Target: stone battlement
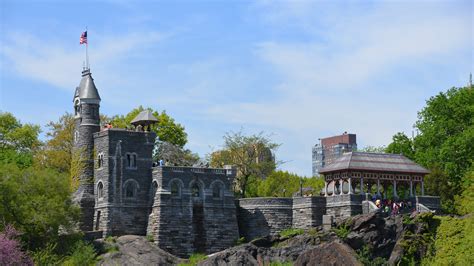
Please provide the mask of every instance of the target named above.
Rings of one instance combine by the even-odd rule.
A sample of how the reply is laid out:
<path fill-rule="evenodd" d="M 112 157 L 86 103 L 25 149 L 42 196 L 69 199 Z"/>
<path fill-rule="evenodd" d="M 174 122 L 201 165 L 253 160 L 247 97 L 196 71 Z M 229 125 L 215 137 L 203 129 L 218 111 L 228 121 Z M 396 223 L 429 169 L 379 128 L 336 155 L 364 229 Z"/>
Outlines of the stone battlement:
<path fill-rule="evenodd" d="M 191 173 L 210 174 L 221 175 L 232 176 L 235 174 L 235 170 L 231 169 L 211 168 L 190 167 L 174 166 L 154 166 L 153 168 L 153 172 L 179 173 Z"/>

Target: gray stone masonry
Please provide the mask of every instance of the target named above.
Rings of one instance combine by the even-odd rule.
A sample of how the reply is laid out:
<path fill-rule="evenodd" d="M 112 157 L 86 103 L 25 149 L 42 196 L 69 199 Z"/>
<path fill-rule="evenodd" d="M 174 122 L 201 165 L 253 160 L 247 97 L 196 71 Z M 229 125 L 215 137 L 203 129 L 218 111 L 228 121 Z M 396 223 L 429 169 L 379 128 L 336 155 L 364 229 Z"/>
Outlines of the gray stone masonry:
<path fill-rule="evenodd" d="M 220 169 L 158 166 L 153 169 L 153 181 L 157 186 L 152 211 L 149 217 L 147 234 L 152 236 L 156 244 L 161 248 L 173 254 L 184 257 L 196 252 L 211 253 L 225 249 L 234 245 L 239 236 L 232 184 L 235 173 L 233 169 Z"/>
<path fill-rule="evenodd" d="M 284 230 L 292 227 L 293 219 L 293 198 L 245 198 L 238 200 L 239 209 L 238 212 L 238 218 L 240 235 L 244 237 L 248 241 L 260 237 L 268 235 L 275 235 Z"/>
<path fill-rule="evenodd" d="M 331 196 L 326 197 L 326 215 L 332 215 L 336 221 L 352 216 L 362 213 L 362 202 L 364 198 L 365 200 L 365 195 L 348 194 L 339 195 Z"/>
<path fill-rule="evenodd" d="M 152 152 L 156 135 L 152 132 L 139 132 L 113 128 L 94 133 L 95 147 L 95 172 L 94 193 L 95 197 L 94 230 L 102 230 L 105 235 L 122 235 L 126 234 L 145 235 L 151 206 L 152 192 Z"/>
<path fill-rule="evenodd" d="M 326 197 L 294 197 L 292 209 L 293 207 L 292 227 L 296 228 L 300 228 L 307 229 L 313 227 L 322 225 L 322 217 L 326 212 Z"/>

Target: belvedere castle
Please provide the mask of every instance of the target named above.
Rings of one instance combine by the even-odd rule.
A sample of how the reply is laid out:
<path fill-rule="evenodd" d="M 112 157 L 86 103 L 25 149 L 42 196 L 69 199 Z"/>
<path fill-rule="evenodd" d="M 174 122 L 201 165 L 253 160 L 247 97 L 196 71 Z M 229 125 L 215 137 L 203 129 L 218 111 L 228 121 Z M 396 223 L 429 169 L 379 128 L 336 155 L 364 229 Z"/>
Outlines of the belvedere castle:
<path fill-rule="evenodd" d="M 101 99 L 89 69 L 85 69 L 73 99 L 75 119 L 74 152 L 79 152 L 84 166 L 80 173 L 80 185 L 73 198 L 82 210 L 80 229 L 90 234 L 100 237 L 130 234 L 151 236 L 158 247 L 178 256 L 189 256 L 192 252 L 213 253 L 232 246 L 240 236 L 249 240 L 270 234 L 276 234 L 287 228 L 308 228 L 321 225 L 330 225 L 333 220 L 377 209 L 370 199 L 370 194 L 386 197 L 390 186 L 393 196 L 397 196 L 397 186 L 409 188 L 409 198 L 420 212 L 439 208 L 439 198 L 424 196 L 423 179 L 428 171 L 401 155 L 359 153 L 355 152 L 345 154 L 330 165 L 321 169 L 320 173 L 324 175 L 326 185 L 322 196 L 283 198 L 252 198 L 235 200 L 232 188 L 236 170 L 230 167 L 223 169 L 165 166 L 153 164 L 152 155 L 156 134 L 147 130 L 148 125 L 158 120 L 149 112 L 144 111 L 133 120 L 134 130 L 101 127 L 99 113 Z"/>

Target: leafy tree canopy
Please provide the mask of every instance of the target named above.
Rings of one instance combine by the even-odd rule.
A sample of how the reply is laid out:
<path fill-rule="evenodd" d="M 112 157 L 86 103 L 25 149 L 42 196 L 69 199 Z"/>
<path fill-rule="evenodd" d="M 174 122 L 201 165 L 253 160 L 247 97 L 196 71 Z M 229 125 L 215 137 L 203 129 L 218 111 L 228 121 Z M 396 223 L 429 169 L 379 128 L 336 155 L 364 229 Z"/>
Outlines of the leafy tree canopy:
<path fill-rule="evenodd" d="M 27 167 L 32 165 L 33 159 L 33 154 L 40 144 L 38 137 L 41 128 L 37 125 L 29 124 L 23 124 L 10 113 L 6 112 L 0 112 L 0 162 L 5 163 L 14 163 L 21 167 Z"/>
<path fill-rule="evenodd" d="M 79 209 L 72 204 L 71 199 L 71 193 L 68 176 L 48 169 L 40 169 L 31 167 L 24 169 L 20 169 L 14 164 L 0 166 L 0 216 L 1 218 L 0 227 L 10 223 L 16 228 L 23 233 L 22 237 L 24 241 L 28 245 L 28 249 L 33 249 L 42 248 L 44 244 L 56 240 L 58 236 L 58 231 L 60 227 L 63 229 L 70 229 L 78 219 Z"/>
<path fill-rule="evenodd" d="M 408 158 L 413 159 L 414 159 L 415 153 L 413 143 L 414 142 L 403 133 L 399 132 L 393 136 L 392 139 L 392 143 L 389 144 L 385 150 L 385 152 L 395 154 L 402 154 Z"/>
<path fill-rule="evenodd" d="M 262 133 L 247 136 L 241 131 L 236 133 L 232 132 L 225 135 L 223 149 L 219 151 L 215 152 L 210 155 L 210 163 L 211 167 L 222 167 L 225 165 L 234 165 L 237 169 L 237 175 L 234 181 L 235 189 L 241 196 L 245 196 L 247 187 L 249 180 L 252 176 L 257 177 L 265 177 L 275 170 L 277 164 L 273 156 L 274 152 L 280 145 L 272 142 L 270 138 Z"/>
<path fill-rule="evenodd" d="M 123 128 L 127 128 L 131 126 L 130 122 L 135 118 L 138 114 L 146 109 L 152 111 L 153 115 L 159 120 L 156 124 L 152 125 L 151 130 L 157 134 L 159 141 L 167 142 L 178 146 L 182 148 L 187 142 L 187 134 L 184 127 L 178 123 L 164 111 L 160 113 L 152 108 L 144 108 L 140 106 L 131 111 L 125 115 L 116 115 L 112 117 L 110 122 L 114 127 Z"/>

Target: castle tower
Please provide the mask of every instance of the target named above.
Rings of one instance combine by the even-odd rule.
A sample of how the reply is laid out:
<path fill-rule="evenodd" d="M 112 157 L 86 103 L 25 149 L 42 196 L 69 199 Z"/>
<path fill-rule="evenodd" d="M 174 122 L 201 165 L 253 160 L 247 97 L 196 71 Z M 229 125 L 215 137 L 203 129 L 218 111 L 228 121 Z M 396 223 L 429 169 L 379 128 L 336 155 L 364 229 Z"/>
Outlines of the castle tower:
<path fill-rule="evenodd" d="M 74 105 L 75 122 L 74 137 L 74 143 L 73 156 L 80 156 L 83 166 L 79 171 L 79 189 L 74 193 L 73 200 L 80 206 L 82 213 L 80 224 L 80 229 L 84 231 L 91 231 L 93 227 L 94 206 L 95 202 L 94 197 L 94 143 L 93 134 L 100 131 L 100 121 L 99 114 L 100 98 L 89 69 L 85 69 L 82 73 L 82 78 L 79 85 L 76 89 L 73 101 Z"/>

